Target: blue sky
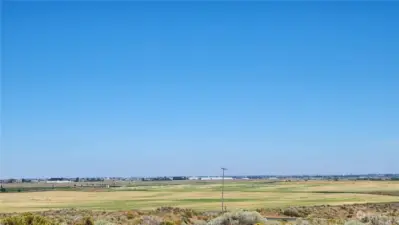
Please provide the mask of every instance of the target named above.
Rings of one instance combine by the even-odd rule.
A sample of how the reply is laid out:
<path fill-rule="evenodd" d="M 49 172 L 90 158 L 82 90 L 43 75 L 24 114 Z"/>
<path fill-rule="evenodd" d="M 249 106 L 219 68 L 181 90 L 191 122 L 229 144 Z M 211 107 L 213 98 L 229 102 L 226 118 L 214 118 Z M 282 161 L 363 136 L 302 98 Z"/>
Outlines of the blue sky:
<path fill-rule="evenodd" d="M 3 53 L 2 66 L 2 129 L 0 163 L 0 177 L 101 176 L 214 175 L 219 175 L 221 165 L 229 168 L 229 174 L 310 174 L 399 172 L 399 13 L 399 2 L 153 2 L 5 1 L 3 6 L 2 23 Z"/>

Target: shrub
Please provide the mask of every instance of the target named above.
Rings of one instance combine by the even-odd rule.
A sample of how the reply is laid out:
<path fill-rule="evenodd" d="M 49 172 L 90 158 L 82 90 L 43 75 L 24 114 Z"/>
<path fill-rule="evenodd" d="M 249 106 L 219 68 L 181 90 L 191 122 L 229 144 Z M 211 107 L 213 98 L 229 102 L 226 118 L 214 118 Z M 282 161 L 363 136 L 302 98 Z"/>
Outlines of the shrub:
<path fill-rule="evenodd" d="M 309 223 L 313 225 L 329 225 L 329 221 L 327 219 L 319 218 L 308 218 Z"/>
<path fill-rule="evenodd" d="M 132 220 L 131 224 L 136 225 L 142 224 L 142 221 L 144 221 L 140 218 L 136 218 Z"/>
<path fill-rule="evenodd" d="M 89 216 L 84 217 L 83 219 L 79 220 L 78 221 L 75 225 L 95 225 L 93 219 Z"/>
<path fill-rule="evenodd" d="M 399 218 L 383 216 L 371 216 L 363 219 L 365 221 L 367 221 L 369 225 L 399 225 Z"/>
<path fill-rule="evenodd" d="M 131 220 L 132 219 L 136 216 L 131 212 L 129 211 L 126 215 L 127 219 Z"/>
<path fill-rule="evenodd" d="M 189 218 L 192 218 L 193 216 L 193 212 L 191 211 L 185 211 L 184 215 Z"/>
<path fill-rule="evenodd" d="M 360 210 L 360 212 L 359 210 L 356 214 L 356 219 L 360 220 L 361 221 L 362 220 L 367 216 L 365 212 L 364 214 L 364 212 Z"/>
<path fill-rule="evenodd" d="M 10 216 L 5 218 L 0 221 L 0 224 L 5 225 L 53 225 L 57 224 L 53 221 L 49 219 L 39 215 L 35 215 L 28 213 L 26 214 L 24 214 L 16 216 Z"/>
<path fill-rule="evenodd" d="M 284 209 L 282 213 L 283 213 L 283 215 L 291 217 L 300 217 L 300 215 L 297 209 L 295 208 L 289 207 L 291 208 Z"/>
<path fill-rule="evenodd" d="M 280 221 L 269 221 L 268 220 L 267 225 L 281 225 Z"/>
<path fill-rule="evenodd" d="M 98 220 L 94 222 L 94 225 L 113 225 L 115 224 L 106 220 Z"/>
<path fill-rule="evenodd" d="M 344 223 L 346 224 L 343 225 L 363 225 L 365 224 L 357 220 L 350 220 Z"/>
<path fill-rule="evenodd" d="M 181 221 L 183 222 L 181 223 L 188 224 L 192 224 L 190 222 L 190 218 L 186 217 L 187 216 L 182 216 Z"/>
<path fill-rule="evenodd" d="M 264 224 L 267 220 L 264 218 L 257 212 L 235 211 L 237 212 L 232 212 L 226 213 L 214 219 L 207 223 L 209 225 L 252 225 L 258 223 Z"/>
<path fill-rule="evenodd" d="M 140 223 L 141 221 L 140 225 L 160 225 L 162 223 L 162 219 L 158 217 L 154 216 L 144 216 L 142 217 Z"/>
<path fill-rule="evenodd" d="M 176 220 L 174 221 L 175 225 L 185 225 L 185 223 L 181 220 L 177 219 L 179 220 Z"/>
<path fill-rule="evenodd" d="M 200 220 L 195 220 L 193 223 L 193 225 L 205 225 L 208 223 L 206 221 Z"/>
<path fill-rule="evenodd" d="M 303 218 L 298 218 L 297 220 L 296 218 L 295 224 L 298 225 L 309 225 L 309 222 L 306 220 L 301 219 Z"/>
<path fill-rule="evenodd" d="M 171 221 L 164 221 L 159 224 L 161 225 L 175 225 L 175 223 Z"/>

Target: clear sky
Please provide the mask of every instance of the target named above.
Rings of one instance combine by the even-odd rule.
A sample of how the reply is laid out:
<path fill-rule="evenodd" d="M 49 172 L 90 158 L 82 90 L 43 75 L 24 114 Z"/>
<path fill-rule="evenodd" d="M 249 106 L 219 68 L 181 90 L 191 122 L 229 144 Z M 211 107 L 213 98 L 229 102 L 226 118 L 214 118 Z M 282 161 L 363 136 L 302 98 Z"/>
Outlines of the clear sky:
<path fill-rule="evenodd" d="M 141 2 L 69 1 L 61 2 L 39 1 L 6 1 L 3 6 L 2 19 L 3 56 L 2 63 L 2 127 L 0 177 L 103 176 L 219 175 L 221 166 L 229 168 L 228 174 L 291 174 L 374 173 L 399 172 L 399 2 Z"/>

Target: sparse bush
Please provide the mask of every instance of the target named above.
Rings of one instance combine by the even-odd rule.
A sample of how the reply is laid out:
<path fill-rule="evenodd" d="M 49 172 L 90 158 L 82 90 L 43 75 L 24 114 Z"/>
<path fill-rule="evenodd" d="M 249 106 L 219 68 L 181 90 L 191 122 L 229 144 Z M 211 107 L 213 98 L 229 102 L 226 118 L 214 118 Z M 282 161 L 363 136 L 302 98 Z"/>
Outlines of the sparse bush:
<path fill-rule="evenodd" d="M 280 222 L 278 221 L 269 221 L 268 220 L 267 225 L 280 225 Z"/>
<path fill-rule="evenodd" d="M 309 223 L 312 225 L 329 225 L 329 221 L 327 219 L 319 218 L 308 218 Z"/>
<path fill-rule="evenodd" d="M 258 223 L 264 224 L 267 220 L 264 218 L 257 212 L 235 211 L 237 212 L 232 212 L 226 213 L 214 219 L 207 223 L 209 225 L 252 225 Z"/>
<path fill-rule="evenodd" d="M 134 219 L 135 215 L 130 211 L 126 214 L 127 219 L 129 220 Z"/>
<path fill-rule="evenodd" d="M 395 217 L 379 216 L 371 216 L 366 218 L 363 220 L 368 220 L 368 224 L 371 225 L 399 225 L 399 218 Z"/>
<path fill-rule="evenodd" d="M 297 220 L 296 218 L 295 224 L 298 225 L 309 225 L 309 222 L 306 220 L 301 219 L 303 218 L 298 218 Z"/>
<path fill-rule="evenodd" d="M 82 219 L 78 220 L 76 224 L 74 225 L 94 225 L 94 221 L 93 221 L 92 217 L 88 216 L 86 216 Z"/>
<path fill-rule="evenodd" d="M 142 217 L 140 223 L 141 221 L 140 225 L 159 225 L 163 222 L 162 219 L 156 216 L 144 216 Z"/>
<path fill-rule="evenodd" d="M 353 208 L 349 208 L 347 218 L 352 218 L 354 214 L 354 209 Z"/>
<path fill-rule="evenodd" d="M 193 212 L 191 211 L 185 211 L 184 215 L 189 218 L 192 218 L 193 216 Z"/>
<path fill-rule="evenodd" d="M 191 224 L 190 220 L 191 219 L 185 216 L 181 216 L 183 217 L 181 219 L 182 223 L 187 224 Z"/>
<path fill-rule="evenodd" d="M 206 221 L 200 220 L 195 220 L 194 222 L 193 220 L 193 225 L 205 225 L 208 223 Z"/>
<path fill-rule="evenodd" d="M 175 225 L 175 223 L 171 221 L 164 221 L 159 224 L 161 225 Z"/>
<path fill-rule="evenodd" d="M 140 218 L 137 218 L 133 219 L 133 221 L 129 224 L 136 225 L 142 224 L 142 222 L 143 220 Z"/>
<path fill-rule="evenodd" d="M 338 218 L 333 218 L 335 219 L 328 219 L 328 221 L 329 225 L 344 225 L 346 221 Z"/>
<path fill-rule="evenodd" d="M 360 212 L 359 210 L 356 214 L 356 219 L 362 221 L 365 217 L 366 219 L 366 213 L 364 213 L 364 212 L 360 210 Z"/>
<path fill-rule="evenodd" d="M 357 220 L 350 220 L 344 223 L 346 224 L 343 225 L 365 225 L 365 224 Z"/>
<path fill-rule="evenodd" d="M 28 213 L 24 214 L 15 216 L 10 216 L 2 219 L 0 222 L 1 225 L 53 225 L 57 224 L 53 221 L 49 219 L 39 215 L 35 215 Z"/>
<path fill-rule="evenodd" d="M 389 207 L 384 205 L 371 206 L 358 205 L 336 206 L 293 207 L 289 208 L 296 210 L 300 216 L 295 222 L 287 221 L 272 221 L 266 222 L 259 212 L 239 211 L 222 214 L 219 212 L 197 212 L 193 210 L 169 207 L 162 208 L 157 211 L 143 211 L 131 210 L 123 212 L 119 211 L 96 211 L 75 209 L 50 210 L 41 212 L 25 213 L 0 214 L 0 225 L 261 225 L 265 223 L 268 225 L 399 225 L 399 217 L 394 217 L 396 212 L 393 207 Z M 258 209 L 264 215 L 282 214 L 284 210 L 275 208 L 277 209 Z M 349 219 L 346 218 L 348 211 L 353 208 L 353 217 Z M 381 209 L 379 214 L 375 209 Z M 192 215 L 192 219 L 188 217 Z"/>
<path fill-rule="evenodd" d="M 106 220 L 98 220 L 94 222 L 94 225 L 113 225 L 115 224 Z"/>
<path fill-rule="evenodd" d="M 288 208 L 283 210 L 283 215 L 291 217 L 300 217 L 300 215 L 297 209 L 292 207 Z"/>

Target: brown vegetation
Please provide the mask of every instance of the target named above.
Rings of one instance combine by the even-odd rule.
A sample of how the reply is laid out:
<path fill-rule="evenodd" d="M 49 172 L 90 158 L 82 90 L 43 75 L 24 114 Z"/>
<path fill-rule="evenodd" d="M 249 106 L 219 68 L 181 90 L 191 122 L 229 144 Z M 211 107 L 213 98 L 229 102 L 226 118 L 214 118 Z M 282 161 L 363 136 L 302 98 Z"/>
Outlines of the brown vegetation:
<path fill-rule="evenodd" d="M 279 208 L 275 209 L 258 209 L 257 213 L 251 212 L 240 211 L 240 213 L 234 212 L 222 215 L 218 212 L 201 212 L 190 209 L 186 209 L 169 207 L 164 207 L 149 211 L 130 210 L 128 211 L 102 211 L 80 210 L 74 209 L 54 210 L 32 213 L 14 214 L 0 214 L 1 225 L 51 225 L 55 224 L 72 225 L 115 225 L 119 224 L 138 225 L 185 225 L 189 224 L 202 225 L 230 225 L 234 224 L 238 225 L 264 223 L 260 218 L 269 217 L 299 217 L 307 219 L 304 221 L 298 220 L 295 225 L 399 225 L 399 204 L 364 204 L 333 206 L 291 207 L 283 209 Z M 283 224 L 278 223 L 282 225 L 292 225 L 287 222 Z"/>
<path fill-rule="evenodd" d="M 390 216 L 358 214 L 358 219 L 341 219 L 337 218 L 333 219 L 311 218 L 302 219 L 300 218 L 292 222 L 284 221 L 275 221 L 269 222 L 260 214 L 256 212 L 242 211 L 228 212 L 215 218 L 210 216 L 200 219 L 194 215 L 190 218 L 185 215 L 175 215 L 172 217 L 168 217 L 170 212 L 178 212 L 179 210 L 173 209 L 162 216 L 153 214 L 143 215 L 139 214 L 126 214 L 122 212 L 118 215 L 114 214 L 111 218 L 106 212 L 100 212 L 96 214 L 103 217 L 95 217 L 96 212 L 92 215 L 87 211 L 61 211 L 49 213 L 47 212 L 40 214 L 27 213 L 16 215 L 2 215 L 0 222 L 1 225 L 116 225 L 120 224 L 135 225 L 222 225 L 264 225 L 268 224 L 273 225 L 399 225 L 399 217 Z M 126 216 L 131 215 L 132 217 Z"/>
<path fill-rule="evenodd" d="M 257 211 L 266 216 L 283 216 L 294 217 L 311 218 L 315 218 L 336 219 L 334 218 L 345 219 L 356 218 L 356 212 L 363 212 L 367 215 L 399 216 L 399 203 L 367 203 L 365 204 L 357 204 L 343 205 L 333 206 L 329 205 L 309 206 L 305 206 L 291 207 L 280 209 L 257 209 Z"/>

